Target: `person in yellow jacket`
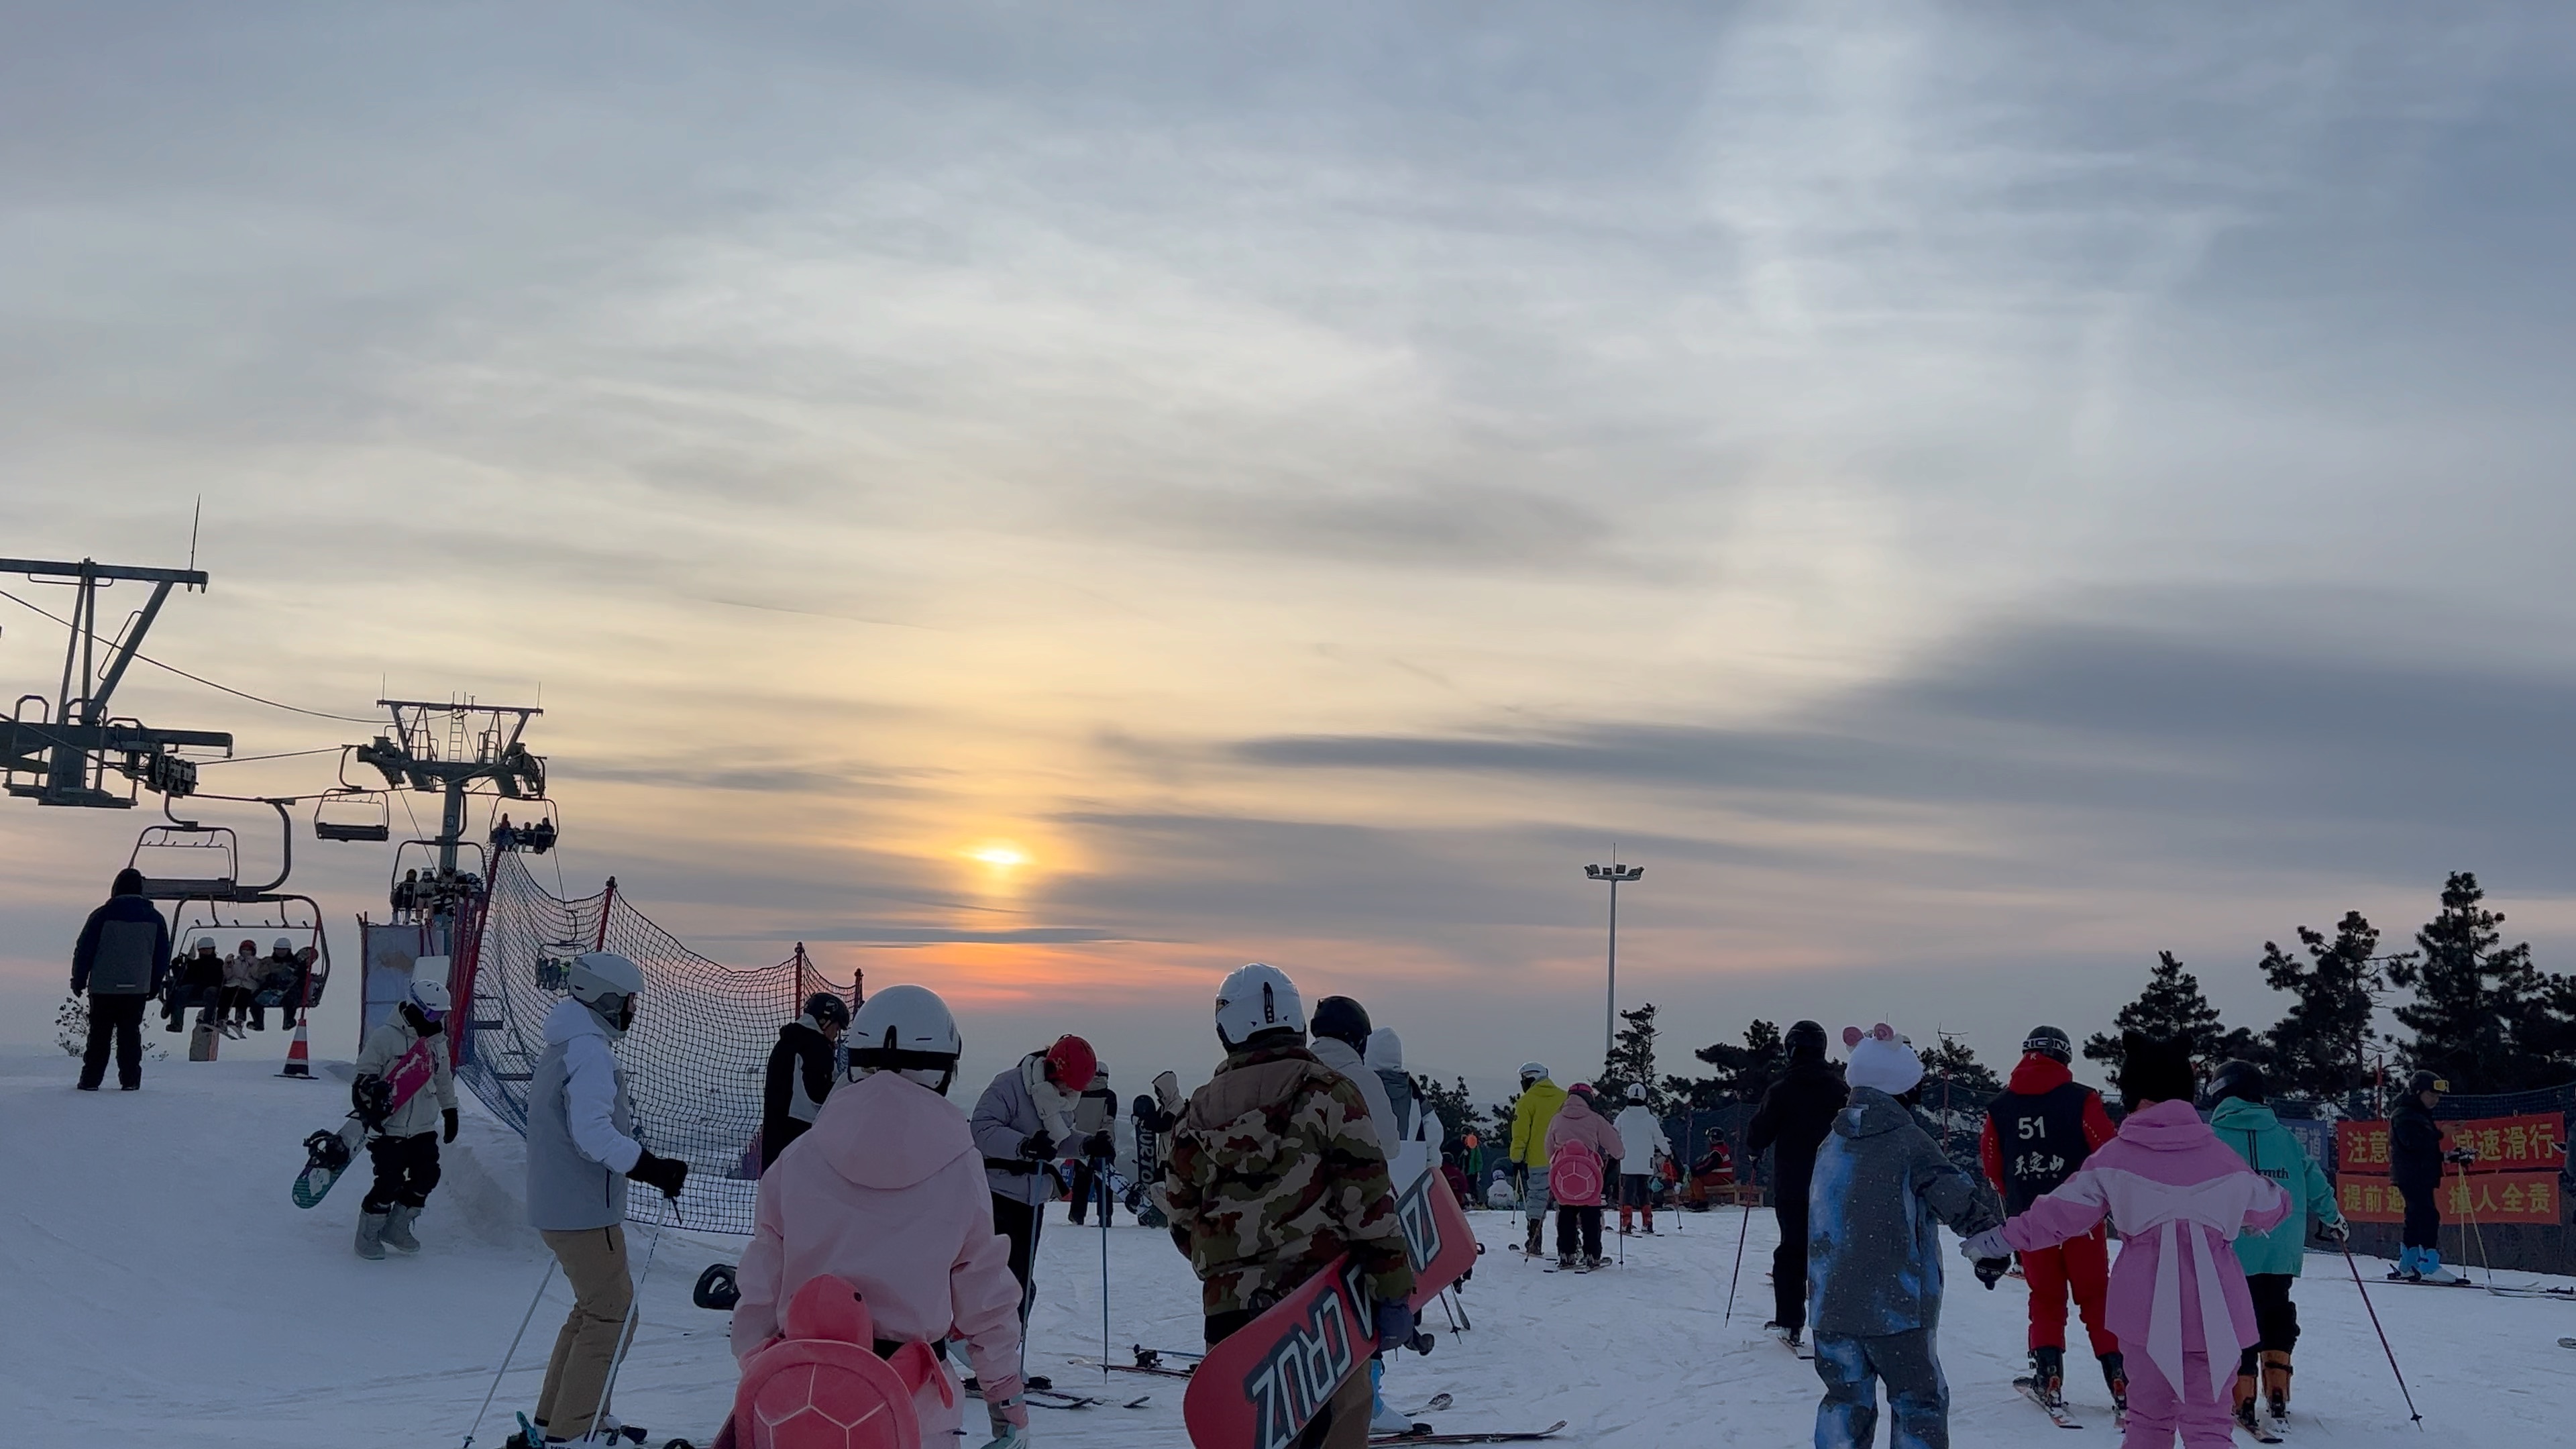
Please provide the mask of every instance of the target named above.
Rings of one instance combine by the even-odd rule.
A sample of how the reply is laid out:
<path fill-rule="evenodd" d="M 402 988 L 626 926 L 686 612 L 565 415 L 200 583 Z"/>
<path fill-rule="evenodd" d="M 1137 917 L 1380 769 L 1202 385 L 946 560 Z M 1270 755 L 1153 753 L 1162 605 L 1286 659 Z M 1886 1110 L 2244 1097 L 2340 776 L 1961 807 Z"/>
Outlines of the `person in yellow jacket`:
<path fill-rule="evenodd" d="M 1527 1220 L 1526 1255 L 1540 1254 L 1543 1225 L 1551 1203 L 1547 1183 L 1548 1163 L 1546 1145 L 1549 1130 L 1568 1093 L 1553 1083 L 1544 1064 L 1531 1060 L 1520 1068 L 1521 1093 L 1515 1108 L 1509 1157 Z"/>

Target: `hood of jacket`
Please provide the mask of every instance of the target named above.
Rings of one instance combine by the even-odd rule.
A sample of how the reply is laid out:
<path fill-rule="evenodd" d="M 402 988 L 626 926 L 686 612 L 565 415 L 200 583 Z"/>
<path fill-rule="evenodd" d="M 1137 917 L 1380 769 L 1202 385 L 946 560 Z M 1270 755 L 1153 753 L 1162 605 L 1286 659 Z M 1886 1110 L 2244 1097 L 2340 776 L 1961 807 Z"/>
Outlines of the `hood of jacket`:
<path fill-rule="evenodd" d="M 2070 1066 L 2042 1053 L 2034 1052 L 2024 1055 L 2011 1072 L 2008 1083 L 2009 1092 L 2027 1095 L 2040 1095 L 2065 1085 L 2073 1080 Z"/>
<path fill-rule="evenodd" d="M 1381 1027 L 1373 1031 L 1369 1039 L 1365 1055 L 1366 1065 L 1373 1070 L 1401 1072 L 1405 1070 L 1401 1038 L 1391 1027 Z"/>
<path fill-rule="evenodd" d="M 1873 1087 L 1857 1086 L 1850 1089 L 1850 1100 L 1836 1115 L 1831 1129 L 1836 1135 L 1854 1139 L 1870 1137 L 1893 1131 L 1915 1122 L 1912 1113 L 1887 1093 Z"/>
<path fill-rule="evenodd" d="M 2119 1124 L 2118 1135 L 2120 1140 L 2149 1151 L 2181 1152 L 2205 1148 L 2216 1141 L 2212 1130 L 2199 1116 L 2193 1104 L 2184 1099 L 2169 1099 L 2131 1113 Z"/>
<path fill-rule="evenodd" d="M 2269 1105 L 2232 1097 L 2223 1100 L 2213 1109 L 2209 1124 L 2214 1128 L 2230 1130 L 2262 1132 L 2278 1129 L 2277 1115 Z"/>
<path fill-rule="evenodd" d="M 1599 1115 L 1591 1106 L 1585 1094 L 1565 1093 L 1564 1099 L 1556 1114 L 1560 1117 L 1578 1122 L 1588 1118 L 1600 1120 Z"/>
<path fill-rule="evenodd" d="M 590 1008 L 576 999 L 565 997 L 549 1013 L 543 1025 L 543 1039 L 548 1046 L 560 1045 L 582 1036 L 594 1036 L 610 1042 L 606 1026 Z"/>
<path fill-rule="evenodd" d="M 1031 1053 L 1023 1058 L 1020 1064 L 1022 1084 L 1050 1131 L 1055 1131 L 1055 1118 L 1063 1118 L 1066 1130 L 1055 1133 L 1060 1137 L 1069 1134 L 1071 1116 L 1080 1099 L 1080 1091 L 1065 1088 L 1047 1079 L 1045 1054 Z"/>
<path fill-rule="evenodd" d="M 877 1071 L 837 1088 L 825 1102 L 798 1150 L 821 1155 L 839 1176 L 860 1187 L 883 1190 L 906 1189 L 924 1181 L 958 1159 L 976 1152 L 965 1112 L 943 1096 L 892 1071 Z"/>

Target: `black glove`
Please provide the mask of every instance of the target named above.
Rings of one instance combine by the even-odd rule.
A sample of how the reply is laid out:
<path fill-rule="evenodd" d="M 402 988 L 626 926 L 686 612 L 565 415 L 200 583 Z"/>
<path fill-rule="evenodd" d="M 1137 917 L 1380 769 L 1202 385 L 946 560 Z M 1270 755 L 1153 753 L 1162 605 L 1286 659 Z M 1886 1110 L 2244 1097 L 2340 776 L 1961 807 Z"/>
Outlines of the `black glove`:
<path fill-rule="evenodd" d="M 1106 1159 L 1114 1156 L 1114 1138 L 1110 1130 L 1104 1129 L 1092 1134 L 1083 1144 L 1083 1155 L 1089 1159 Z"/>
<path fill-rule="evenodd" d="M 1380 1302 L 1375 1305 L 1374 1322 L 1377 1349 L 1381 1353 L 1391 1353 L 1403 1346 L 1413 1334 L 1416 1319 L 1408 1304 L 1400 1301 Z"/>
<path fill-rule="evenodd" d="M 85 985 L 76 981 L 70 984 L 70 994 L 77 999 L 85 993 Z"/>
<path fill-rule="evenodd" d="M 2462 1165 L 2473 1164 L 2476 1159 L 2476 1153 L 2473 1148 L 2466 1146 L 2459 1146 L 2444 1154 L 2445 1160 Z"/>
<path fill-rule="evenodd" d="M 368 1131 L 373 1132 L 381 1128 L 391 1113 L 391 1083 L 376 1075 L 362 1075 L 352 1081 L 352 1103 L 354 1113 Z"/>
<path fill-rule="evenodd" d="M 1020 1145 L 1020 1157 L 1035 1161 L 1048 1161 L 1054 1157 L 1057 1145 L 1055 1139 L 1043 1127 L 1023 1139 Z"/>
<path fill-rule="evenodd" d="M 1992 1291 L 2000 1280 L 2007 1275 L 2013 1260 L 2009 1257 L 1977 1260 L 1972 1265 L 1977 1278 L 1987 1290 Z"/>
<path fill-rule="evenodd" d="M 675 1199 L 681 1194 L 689 1171 L 688 1164 L 681 1160 L 659 1157 L 647 1150 L 642 1150 L 635 1164 L 624 1175 L 631 1180 L 645 1183 L 658 1189 L 668 1198 Z"/>
<path fill-rule="evenodd" d="M 459 1130 L 459 1113 L 457 1108 L 444 1108 L 442 1114 L 443 1124 L 441 1141 L 450 1145 L 456 1140 Z"/>

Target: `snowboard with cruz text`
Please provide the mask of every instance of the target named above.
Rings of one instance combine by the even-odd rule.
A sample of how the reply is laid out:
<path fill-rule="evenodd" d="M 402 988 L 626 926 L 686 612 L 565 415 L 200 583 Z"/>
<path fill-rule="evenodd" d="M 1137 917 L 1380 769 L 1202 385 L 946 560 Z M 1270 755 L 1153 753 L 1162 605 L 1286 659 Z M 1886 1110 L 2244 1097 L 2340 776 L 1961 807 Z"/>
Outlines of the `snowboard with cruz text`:
<path fill-rule="evenodd" d="M 366 1137 L 367 1125 L 353 1112 L 337 1130 L 325 1129 L 312 1134 L 304 1141 L 309 1157 L 291 1189 L 296 1206 L 309 1209 L 319 1203 L 338 1180 L 346 1175 Z M 431 1039 L 419 1039 L 390 1069 L 385 1078 L 388 1088 L 386 1114 L 400 1110 L 420 1089 L 434 1079 L 435 1064 L 431 1054 Z"/>
<path fill-rule="evenodd" d="M 1345 1254 L 1255 1320 L 1212 1348 L 1191 1376 L 1184 1400 L 1184 1419 L 1195 1449 L 1288 1449 L 1352 1375 L 1364 1372 L 1374 1350 L 1373 1312 L 1362 1274 Z M 1439 1173 L 1424 1173 L 1398 1194 L 1397 1211 L 1416 1278 L 1408 1301 L 1417 1313 L 1473 1265 L 1477 1250 L 1473 1232 L 1456 1199 Z"/>

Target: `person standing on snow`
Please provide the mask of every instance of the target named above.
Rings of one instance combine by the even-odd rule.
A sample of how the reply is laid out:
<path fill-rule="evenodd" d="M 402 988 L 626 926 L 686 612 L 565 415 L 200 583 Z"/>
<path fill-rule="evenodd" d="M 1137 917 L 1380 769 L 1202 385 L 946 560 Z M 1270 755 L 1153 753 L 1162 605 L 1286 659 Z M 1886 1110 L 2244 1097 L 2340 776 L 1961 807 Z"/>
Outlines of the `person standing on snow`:
<path fill-rule="evenodd" d="M 1107 1189 L 1107 1180 L 1114 1163 L 1114 1126 L 1117 1116 L 1117 1098 L 1106 1063 L 1095 1063 L 1094 1074 L 1076 1102 L 1073 1119 L 1076 1133 L 1083 1138 L 1083 1154 L 1072 1164 L 1068 1188 L 1070 1224 L 1080 1226 L 1086 1222 L 1089 1210 Z M 1101 1203 L 1104 1224 L 1112 1221 L 1110 1205 Z"/>
<path fill-rule="evenodd" d="M 1524 1256 L 1537 1257 L 1542 1253 L 1543 1226 L 1550 1206 L 1547 1184 L 1547 1135 L 1568 1094 L 1553 1083 L 1544 1064 L 1532 1060 L 1523 1064 L 1519 1073 L 1521 1092 L 1515 1106 L 1508 1159 L 1527 1221 Z"/>
<path fill-rule="evenodd" d="M 514 1434 L 506 1449 L 534 1449 L 609 1436 L 614 1420 L 606 1415 L 605 1391 L 615 1364 L 624 1351 L 634 1293 L 625 1228 L 625 1190 L 618 1177 L 647 1184 L 675 1200 L 685 1187 L 689 1164 L 653 1154 L 634 1136 L 632 1104 L 613 1048 L 635 1022 L 645 981 L 636 963 L 616 953 L 592 952 L 575 957 L 567 969 L 568 997 L 555 1005 L 543 1025 L 544 1048 L 531 1077 L 526 1134 L 528 1214 L 573 1289 L 574 1302 L 552 1352 L 532 1419 L 543 1445 Z"/>
<path fill-rule="evenodd" d="M 2020 1214 L 2041 1196 L 2056 1189 L 2116 1133 L 2099 1092 L 2072 1080 L 2072 1039 L 2060 1028 L 2041 1024 L 2031 1029 L 2005 1091 L 1990 1102 L 1980 1134 L 1980 1160 L 1986 1177 L 2003 1196 L 2007 1214 Z M 2060 1245 L 2020 1255 L 2029 1291 L 2028 1343 L 2035 1389 L 2050 1404 L 2063 1403 L 2066 1301 L 2070 1291 L 2115 1403 L 2126 1402 L 2126 1362 L 2105 1320 L 2110 1258 L 2105 1231 L 2098 1225 L 2091 1232 Z"/>
<path fill-rule="evenodd" d="M 2438 1239 L 2440 1227 L 2439 1189 L 2445 1160 L 2466 1163 L 2474 1158 L 2466 1147 L 2445 1154 L 2441 1146 L 2442 1128 L 2431 1114 L 2450 1085 L 2429 1070 L 2417 1070 L 2410 1080 L 2405 1098 L 2392 1109 L 2389 1128 L 2389 1179 L 2404 1201 L 2400 1258 L 2388 1278 L 2446 1285 L 2461 1282 L 2459 1276 L 2441 1264 Z"/>
<path fill-rule="evenodd" d="M 120 1086 L 126 1091 L 140 1090 L 142 1059 L 140 1024 L 148 1002 L 164 988 L 171 948 L 170 929 L 158 909 L 143 895 L 144 876 L 129 867 L 114 876 L 110 899 L 90 913 L 76 942 L 69 982 L 73 997 L 88 996 L 86 1041 L 77 1087 L 84 1092 L 100 1089 L 113 1047 Z"/>
<path fill-rule="evenodd" d="M 761 1164 L 764 1172 L 790 1144 L 810 1128 L 833 1087 L 835 1074 L 834 1047 L 851 1021 L 848 1005 L 834 992 L 817 992 L 806 998 L 799 1018 L 783 1026 L 768 1058 L 764 1080 Z"/>
<path fill-rule="evenodd" d="M 352 1096 L 364 1127 L 375 1180 L 362 1203 L 354 1249 L 363 1260 L 383 1260 L 387 1247 L 406 1254 L 419 1252 L 420 1244 L 409 1229 L 441 1177 L 439 1143 L 455 1141 L 459 1126 L 458 1103 L 442 1021 L 450 1007 L 449 986 L 439 976 L 414 974 L 407 995 L 385 1021 L 369 1033 L 353 1065 Z M 388 1077 L 415 1046 L 422 1044 L 432 1066 L 432 1079 L 397 1107 L 391 1104 Z"/>
<path fill-rule="evenodd" d="M 1619 1132 L 1596 1109 L 1596 1098 L 1589 1083 L 1577 1083 L 1570 1091 L 1546 1131 L 1545 1148 L 1550 1170 L 1549 1190 L 1556 1209 L 1556 1242 L 1559 1267 L 1590 1271 L 1602 1265 L 1602 1191 L 1623 1147 Z M 1570 1190 L 1557 1171 L 1569 1158 L 1587 1154 L 1593 1159 L 1589 1185 Z"/>
<path fill-rule="evenodd" d="M 1028 1412 L 1022 1398 L 1020 1285 L 1009 1270 L 1010 1244 L 994 1231 L 990 1194 L 967 1115 L 947 1099 L 963 1046 L 943 1000 L 924 987 L 897 984 L 865 1001 L 850 1027 L 852 1081 L 829 1096 L 795 1154 L 780 1159 L 759 1181 L 754 1232 L 735 1273 L 740 1295 L 731 1324 L 736 1360 L 747 1361 L 781 1333 L 781 1314 L 805 1282 L 828 1274 L 854 1285 L 869 1307 L 882 1357 L 903 1343 L 922 1342 L 944 1359 L 948 1338 L 962 1338 L 986 1402 L 995 1449 L 1025 1445 Z M 924 1444 L 950 1444 L 961 1431 L 961 1411 L 928 1383 L 912 1399 Z"/>
<path fill-rule="evenodd" d="M 1218 992 L 1213 1020 L 1228 1055 L 1210 1082 L 1193 1094 L 1175 1129 L 1165 1184 L 1174 1235 L 1203 1283 L 1204 1341 L 1213 1347 L 1347 1252 L 1374 1302 L 1371 1327 L 1378 1352 L 1390 1351 L 1411 1337 L 1415 1324 L 1407 1300 L 1415 1285 L 1390 1180 L 1357 1085 L 1306 1049 L 1306 1014 L 1293 982 L 1275 967 L 1253 962 L 1230 973 Z M 1316 1449 L 1365 1449 L 1370 1435 L 1370 1377 L 1356 1372 L 1317 1413 L 1301 1444 Z"/>
<path fill-rule="evenodd" d="M 1367 1061 L 1366 1052 L 1375 1031 L 1365 1007 L 1350 997 L 1330 996 L 1317 1001 L 1310 1020 L 1311 1050 L 1316 1060 L 1346 1078 L 1366 1102 L 1364 1130 L 1388 1160 L 1389 1181 L 1399 1198 L 1427 1164 L 1416 1156 L 1400 1169 L 1396 1160 L 1403 1136 L 1386 1083 Z M 1411 1418 L 1394 1412 L 1385 1402 L 1383 1388 L 1386 1353 L 1383 1349 L 1372 1356 L 1369 1377 L 1370 1385 L 1369 1424 L 1373 1434 L 1404 1433 L 1415 1428 Z"/>
<path fill-rule="evenodd" d="M 1890 1443 L 1916 1449 L 1946 1449 L 1949 1394 L 1937 1357 L 1937 1334 L 1943 1287 L 1939 1223 L 1965 1235 L 1985 1232 L 2002 1219 L 1984 1185 L 1953 1163 L 1913 1116 L 1924 1068 L 1910 1044 L 1882 1022 L 1868 1032 L 1846 1027 L 1848 1104 L 1836 1114 L 1812 1171 L 1812 1227 L 1805 1251 L 1816 1371 L 1824 1386 L 1813 1440 L 1818 1449 L 1846 1449 L 1871 1443 L 1878 1418 L 1877 1391 L 1883 1380 L 1891 1425 Z M 2008 1265 L 2008 1254 L 1988 1253 L 1979 1270 L 1989 1289 Z"/>
<path fill-rule="evenodd" d="M 2124 1240 L 2111 1274 L 2107 1320 L 2121 1343 L 2129 1377 L 2129 1417 L 2123 1449 L 2168 1449 L 2178 1432 L 2188 1449 L 2223 1449 L 2232 1443 L 2231 1388 L 2241 1350 L 2259 1337 L 2242 1266 L 2229 1245 L 2242 1230 L 2268 1231 L 2288 1217 L 2289 1196 L 2226 1148 L 2193 1109 L 2194 1079 L 2188 1044 L 2132 1031 L 2123 1034 L 2120 1086 L 2131 1107 L 2114 1140 L 2099 1150 L 2064 1184 L 1997 1228 L 1963 1243 L 1962 1252 L 1979 1259 L 2042 1247 L 2091 1231 L 2107 1214 Z"/>
<path fill-rule="evenodd" d="M 1643 1083 L 1632 1083 L 1626 1090 L 1627 1103 L 1613 1122 L 1620 1138 L 1619 1233 L 1624 1236 L 1631 1233 L 1632 1211 L 1642 1212 L 1644 1234 L 1655 1235 L 1652 1198 L 1649 1189 L 1658 1155 L 1669 1155 L 1670 1145 L 1662 1127 L 1647 1104 L 1647 1091 Z"/>
<path fill-rule="evenodd" d="M 1405 1068 L 1401 1038 L 1391 1027 L 1377 1027 L 1370 1035 L 1364 1061 L 1383 1089 L 1390 1106 L 1392 1127 L 1380 1134 L 1389 1158 L 1391 1174 L 1400 1194 L 1420 1171 L 1427 1171 L 1439 1161 L 1446 1125 L 1430 1108 Z"/>
<path fill-rule="evenodd" d="M 2291 1201 L 2283 1226 L 2267 1232 L 2248 1231 L 2239 1235 L 2233 1248 L 2246 1274 L 2259 1340 L 2241 1353 L 2233 1404 L 2236 1422 L 2250 1432 L 2257 1432 L 2257 1395 L 2266 1402 L 2274 1433 L 2286 1426 L 2293 1351 L 2301 1330 L 2290 1291 L 2304 1264 L 2304 1228 L 2314 1218 L 2320 1236 L 2340 1247 L 2350 1234 L 2326 1175 L 2266 1104 L 2267 1086 L 2261 1069 L 2251 1061 L 2231 1060 L 2212 1076 L 2203 1100 L 2213 1132 L 2256 1172 L 2282 1187 Z"/>
<path fill-rule="evenodd" d="M 1793 1023 L 1784 1040 L 1790 1060 L 1784 1075 L 1767 1089 L 1746 1130 L 1744 1145 L 1747 1164 L 1757 1161 L 1766 1148 L 1775 1149 L 1773 1202 L 1780 1236 L 1773 1263 L 1774 1319 L 1764 1327 L 1778 1331 L 1791 1346 L 1799 1344 L 1807 1319 L 1807 1246 L 1809 1239 L 1809 1186 L 1819 1146 L 1847 1101 L 1848 1092 L 1841 1069 L 1827 1061 L 1825 1029 L 1811 1019 Z"/>
<path fill-rule="evenodd" d="M 995 1227 L 1011 1244 L 1010 1269 L 1023 1288 L 1019 1317 L 1024 1332 L 1034 1300 L 1034 1261 L 1043 1219 L 1043 1207 L 1062 1187 L 1053 1166 L 1061 1151 L 1078 1150 L 1072 1116 L 1079 1094 L 1097 1072 L 1097 1056 L 1084 1038 L 1067 1034 L 1043 1052 L 1033 1053 L 992 1079 L 972 1115 L 970 1125 L 986 1170 Z M 1041 1377 L 1029 1380 L 1031 1388 L 1051 1386 Z"/>

